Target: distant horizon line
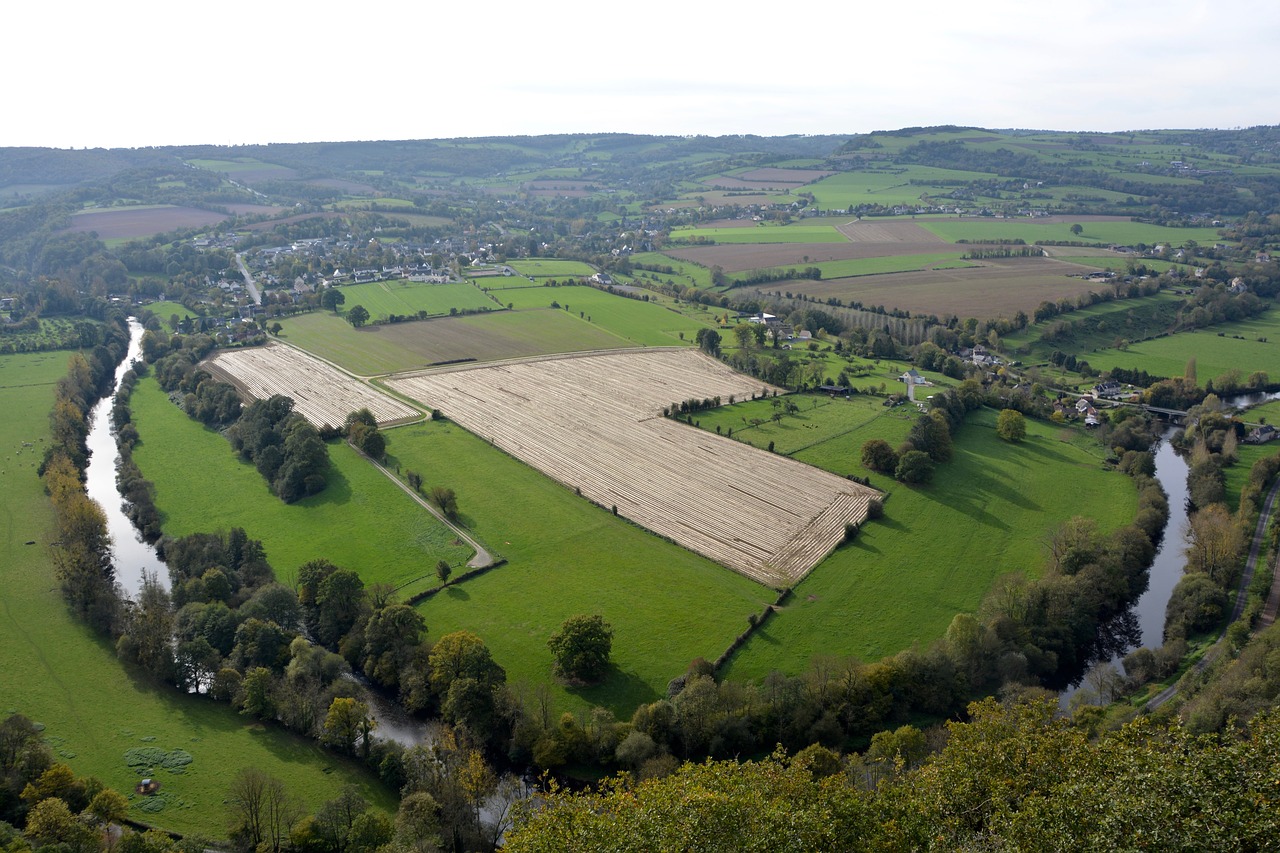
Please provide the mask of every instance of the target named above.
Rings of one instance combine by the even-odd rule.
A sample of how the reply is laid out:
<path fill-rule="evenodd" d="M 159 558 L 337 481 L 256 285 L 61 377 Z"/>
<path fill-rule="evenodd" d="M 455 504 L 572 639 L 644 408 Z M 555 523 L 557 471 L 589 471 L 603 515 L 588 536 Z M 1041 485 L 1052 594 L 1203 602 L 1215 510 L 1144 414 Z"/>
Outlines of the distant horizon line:
<path fill-rule="evenodd" d="M 313 139 L 284 141 L 219 143 L 214 142 L 162 143 L 138 145 L 68 145 L 0 144 L 0 149 L 34 149 L 54 151 L 128 151 L 204 147 L 228 149 L 293 145 L 428 142 L 460 142 L 491 139 L 543 139 L 551 137 L 580 137 L 625 136 L 677 139 L 761 138 L 768 139 L 872 136 L 879 134 L 900 134 L 907 131 L 929 132 L 954 131 L 984 131 L 998 133 L 1096 134 L 1104 136 L 1143 133 L 1236 131 L 1276 127 L 1280 125 L 1260 123 L 1247 125 L 1190 127 L 1152 127 L 1115 130 L 1039 128 L 1029 127 L 987 127 L 979 125 L 940 124 L 936 125 L 908 125 L 897 128 L 883 128 L 874 130 L 821 133 L 667 133 L 620 131 L 575 131 L 535 133 L 482 134 L 472 136 L 392 137 L 353 139 Z"/>

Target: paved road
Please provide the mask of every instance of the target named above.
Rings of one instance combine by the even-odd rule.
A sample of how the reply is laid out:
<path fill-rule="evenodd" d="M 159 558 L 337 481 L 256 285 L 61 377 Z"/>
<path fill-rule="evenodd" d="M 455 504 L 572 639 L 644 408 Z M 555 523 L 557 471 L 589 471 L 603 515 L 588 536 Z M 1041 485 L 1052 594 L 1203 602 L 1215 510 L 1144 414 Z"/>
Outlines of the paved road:
<path fill-rule="evenodd" d="M 1226 621 L 1228 626 L 1239 619 L 1247 602 L 1248 591 L 1257 563 L 1265 542 L 1267 528 L 1280 487 L 1280 477 L 1277 478 L 1267 496 L 1256 526 L 1244 572 L 1240 583 L 1236 600 L 1230 618 Z M 1222 654 L 1224 647 L 1223 643 L 1226 633 L 1225 628 L 1213 645 L 1194 666 L 1191 671 L 1198 672 L 1202 671 Z M 1148 701 L 1145 707 L 1146 712 L 1154 711 L 1178 693 L 1178 683 L 1175 682 Z M 1278 590 L 1276 580 L 1280 578 L 1280 562 L 1278 560 L 1271 598 L 1275 600 Z"/>
<path fill-rule="evenodd" d="M 257 288 L 254 280 L 244 263 L 242 255 L 237 252 L 235 259 L 246 285 L 248 291 L 255 305 L 261 305 L 262 300 L 261 295 Z"/>

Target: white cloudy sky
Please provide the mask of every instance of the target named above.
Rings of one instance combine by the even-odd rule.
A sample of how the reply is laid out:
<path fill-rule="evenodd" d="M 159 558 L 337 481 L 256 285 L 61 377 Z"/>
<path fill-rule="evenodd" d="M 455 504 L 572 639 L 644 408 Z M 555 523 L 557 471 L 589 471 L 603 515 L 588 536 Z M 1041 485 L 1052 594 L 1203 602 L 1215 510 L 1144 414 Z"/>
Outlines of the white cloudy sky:
<path fill-rule="evenodd" d="M 5 10 L 6 45 L 0 56 L 0 146 L 115 147 L 593 132 L 712 134 L 848 133 L 936 124 L 1083 130 L 1242 126 L 1280 123 L 1280 5 L 1273 0 L 1111 0 L 951 0 L 763 2 L 529 0 L 336 2 L 329 0 L 229 0 L 203 4 L 150 0 L 17 2 Z"/>

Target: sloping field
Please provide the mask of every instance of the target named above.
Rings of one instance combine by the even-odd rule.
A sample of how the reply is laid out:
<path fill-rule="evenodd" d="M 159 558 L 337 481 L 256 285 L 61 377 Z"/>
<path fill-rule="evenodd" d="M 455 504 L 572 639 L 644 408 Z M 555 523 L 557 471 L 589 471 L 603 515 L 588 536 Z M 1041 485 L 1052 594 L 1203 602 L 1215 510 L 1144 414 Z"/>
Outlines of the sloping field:
<path fill-rule="evenodd" d="M 626 340 L 565 311 L 549 308 L 523 311 L 502 311 L 380 326 L 367 326 L 357 329 L 331 313 L 317 312 L 283 320 L 286 337 L 294 344 L 360 375 L 396 372 L 427 367 L 435 363 L 463 359 L 485 361 L 556 353 L 616 348 L 632 345 Z"/>
<path fill-rule="evenodd" d="M 823 301 L 831 297 L 850 302 L 904 309 L 914 313 L 986 318 L 1000 316 L 1012 317 L 1019 309 L 1031 314 L 1042 301 L 1055 301 L 1108 287 L 1068 275 L 1081 273 L 1081 266 L 1045 258 L 985 259 L 979 267 L 894 273 L 817 281 L 788 281 L 784 289 Z M 771 291 L 779 289 L 776 283 L 756 290 Z"/>
<path fill-rule="evenodd" d="M 476 368 L 447 370 L 390 380 L 390 387 L 445 413 L 452 420 L 603 506 L 616 506 L 620 515 L 760 582 L 777 587 L 799 580 L 843 540 L 846 522 L 862 522 L 874 491 L 814 468 L 716 436 L 695 432 L 660 415 L 663 406 L 688 399 L 747 397 L 762 390 L 759 384 L 692 350 L 647 350 L 528 361 Z"/>
<path fill-rule="evenodd" d="M 889 220 L 879 221 L 857 220 L 835 227 L 852 241 L 858 243 L 884 244 L 903 243 L 915 244 L 934 243 L 945 243 L 946 241 L 912 221 L 901 221 Z"/>
<path fill-rule="evenodd" d="M 73 215 L 67 231 L 75 233 L 96 232 L 101 240 L 143 237 L 167 231 L 211 225 L 229 218 L 224 214 L 196 208 L 164 205 L 142 205 L 106 210 L 96 210 L 83 212 Z"/>
<path fill-rule="evenodd" d="M 927 235 L 918 242 L 894 241 L 878 242 L 735 244 L 667 249 L 664 254 L 708 267 L 719 266 L 727 273 L 784 266 L 804 266 L 825 262 L 874 258 L 935 255 L 950 248 L 959 253 L 963 247 L 951 246 L 940 240 L 927 239 Z"/>
<path fill-rule="evenodd" d="M 261 399 L 280 394 L 294 399 L 294 409 L 318 428 L 342 426 L 348 414 L 367 407 L 380 424 L 417 417 L 420 413 L 411 407 L 342 372 L 330 365 L 294 348 L 277 344 L 258 348 L 221 352 L 206 363 L 255 398 Z"/>

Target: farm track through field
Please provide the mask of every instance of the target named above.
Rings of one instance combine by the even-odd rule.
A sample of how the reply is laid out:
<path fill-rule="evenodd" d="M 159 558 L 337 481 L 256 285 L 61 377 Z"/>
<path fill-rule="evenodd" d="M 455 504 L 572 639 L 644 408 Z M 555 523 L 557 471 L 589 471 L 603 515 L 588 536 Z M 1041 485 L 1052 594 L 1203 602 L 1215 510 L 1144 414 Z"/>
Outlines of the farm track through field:
<path fill-rule="evenodd" d="M 746 398 L 761 391 L 760 384 L 695 351 L 650 349 L 459 368 L 390 379 L 387 386 L 431 407 L 505 451 L 604 507 L 617 507 L 617 514 L 760 582 L 775 586 L 793 584 L 843 540 L 847 523 L 861 523 L 875 491 L 789 459 L 682 425 L 659 415 L 664 406 L 689 399 Z"/>

